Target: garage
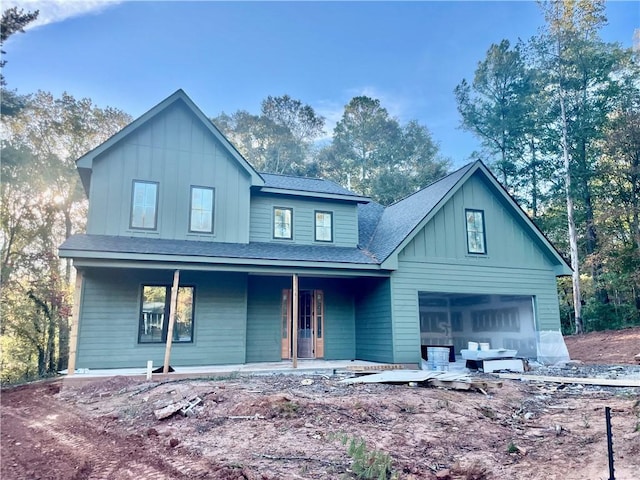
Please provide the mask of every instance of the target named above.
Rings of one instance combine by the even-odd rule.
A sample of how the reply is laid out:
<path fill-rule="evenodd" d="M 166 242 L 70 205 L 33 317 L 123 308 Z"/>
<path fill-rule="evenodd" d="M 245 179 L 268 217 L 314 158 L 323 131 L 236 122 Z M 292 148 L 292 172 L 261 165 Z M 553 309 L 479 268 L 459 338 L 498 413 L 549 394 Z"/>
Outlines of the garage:
<path fill-rule="evenodd" d="M 536 358 L 536 331 L 534 309 L 534 297 L 523 295 L 486 295 L 450 293 L 418 292 L 421 339 L 422 346 L 454 346 L 456 354 L 467 348 L 468 342 L 489 343 L 491 348 L 501 348 L 517 350 L 519 357 Z"/>

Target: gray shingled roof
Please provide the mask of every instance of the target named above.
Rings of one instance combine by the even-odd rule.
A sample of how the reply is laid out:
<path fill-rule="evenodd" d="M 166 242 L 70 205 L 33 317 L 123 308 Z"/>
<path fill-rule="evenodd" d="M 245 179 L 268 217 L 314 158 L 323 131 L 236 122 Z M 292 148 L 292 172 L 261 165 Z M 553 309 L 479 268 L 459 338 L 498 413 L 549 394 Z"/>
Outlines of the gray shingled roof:
<path fill-rule="evenodd" d="M 119 253 L 117 254 L 142 254 L 220 258 L 297 261 L 361 264 L 376 264 L 377 262 L 360 249 L 356 248 L 326 246 L 252 242 L 247 244 L 178 240 L 168 240 L 155 238 L 78 234 L 70 237 L 59 248 L 61 256 L 68 256 L 71 251 Z"/>
<path fill-rule="evenodd" d="M 348 196 L 359 198 L 366 198 L 341 186 L 333 181 L 315 178 L 300 177 L 296 176 L 274 174 L 261 172 L 260 174 L 265 182 L 264 188 L 273 188 L 305 192 L 328 194 Z"/>
<path fill-rule="evenodd" d="M 245 244 L 181 240 L 170 240 L 141 237 L 126 237 L 82 234 L 70 237 L 59 247 L 61 256 L 75 256 L 73 252 L 85 252 L 90 259 L 93 253 L 106 253 L 147 255 L 163 255 L 223 259 L 227 258 L 253 260 L 266 260 L 298 262 L 318 262 L 369 265 L 381 264 L 404 241 L 475 164 L 471 163 L 411 195 L 387 207 L 374 202 L 358 205 L 359 246 L 351 248 L 320 245 L 305 245 L 259 242 Z M 261 173 L 268 187 L 319 193 L 358 196 L 333 182 L 323 180 Z"/>
<path fill-rule="evenodd" d="M 377 226 L 384 211 L 384 207 L 376 202 L 371 202 L 358 205 L 357 209 L 359 237 L 359 246 L 362 248 L 367 248 L 375 231 Z"/>
<path fill-rule="evenodd" d="M 370 240 L 365 248 L 381 262 L 388 258 L 389 256 L 420 223 L 442 199 L 475 164 L 471 163 L 413 194 L 385 208 Z M 364 227 L 370 229 L 370 225 Z"/>

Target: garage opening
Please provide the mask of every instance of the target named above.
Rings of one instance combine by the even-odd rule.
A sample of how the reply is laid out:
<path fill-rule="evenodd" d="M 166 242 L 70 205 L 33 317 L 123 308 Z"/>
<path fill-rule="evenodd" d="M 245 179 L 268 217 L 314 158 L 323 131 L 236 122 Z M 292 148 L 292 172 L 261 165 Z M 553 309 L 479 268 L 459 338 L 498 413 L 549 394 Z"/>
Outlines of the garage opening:
<path fill-rule="evenodd" d="M 533 296 L 501 295 L 480 295 L 448 293 L 419 292 L 419 301 L 421 340 L 422 346 L 454 346 L 456 354 L 467 348 L 468 342 L 490 343 L 491 348 L 502 348 L 516 350 L 519 357 L 536 358 L 536 334 Z"/>

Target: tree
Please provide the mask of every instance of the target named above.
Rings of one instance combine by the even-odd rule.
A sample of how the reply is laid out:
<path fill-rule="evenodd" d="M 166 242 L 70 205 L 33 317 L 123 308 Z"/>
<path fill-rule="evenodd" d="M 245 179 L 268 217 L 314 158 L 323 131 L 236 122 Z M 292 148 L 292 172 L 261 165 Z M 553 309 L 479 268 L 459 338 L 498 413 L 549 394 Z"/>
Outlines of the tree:
<path fill-rule="evenodd" d="M 484 61 L 479 62 L 472 85 L 464 79 L 454 90 L 462 120 L 462 127 L 476 134 L 481 140 L 483 145 L 491 155 L 498 155 L 498 159 L 491 164 L 499 173 L 503 183 L 507 188 L 518 175 L 517 163 L 523 152 L 523 144 L 526 98 L 529 94 L 530 82 L 519 47 L 511 48 L 508 40 L 504 40 L 498 44 L 491 45 Z"/>
<path fill-rule="evenodd" d="M 23 9 L 18 10 L 18 7 L 12 7 L 4 11 L 0 23 L 0 55 L 4 56 L 6 53 L 2 48 L 10 36 L 18 32 L 24 32 L 24 29 L 28 24 L 37 19 L 40 10 L 25 13 Z M 0 86 L 4 87 L 6 83 L 4 76 L 1 72 L 0 75 Z M 6 60 L 2 59 L 0 62 L 0 68 L 5 68 Z"/>
<path fill-rule="evenodd" d="M 580 266 L 574 204 L 577 187 L 581 187 L 583 204 L 585 210 L 588 254 L 594 254 L 597 248 L 597 240 L 593 216 L 593 209 L 589 181 L 588 150 L 590 140 L 594 138 L 593 112 L 597 114 L 590 99 L 594 98 L 593 89 L 599 74 L 607 75 L 611 70 L 599 64 L 602 57 L 596 52 L 602 44 L 597 37 L 598 31 L 607 22 L 604 13 L 604 0 L 591 1 L 582 0 L 570 2 L 558 1 L 540 2 L 546 23 L 546 32 L 540 44 L 546 50 L 546 70 L 549 74 L 549 86 L 553 88 L 559 109 L 558 117 L 560 142 L 563 161 L 570 249 L 573 274 L 573 291 L 576 334 L 583 332 L 584 328 L 581 312 L 582 298 L 580 287 Z M 591 272 L 598 282 L 599 269 L 597 262 Z M 606 301 L 606 290 L 599 295 Z M 578 134 L 572 138 L 571 133 Z"/>
<path fill-rule="evenodd" d="M 39 11 L 24 13 L 23 9 L 18 11 L 17 6 L 4 11 L 0 23 L 0 56 L 4 57 L 6 53 L 3 48 L 6 40 L 15 33 L 20 32 L 24 32 L 24 27 L 36 19 L 39 15 Z M 3 72 L 0 72 L 0 113 L 3 115 L 12 115 L 16 113 L 24 107 L 25 97 L 17 94 L 17 92 L 6 89 L 6 81 Z M 3 58 L 0 62 L 0 69 L 4 69 L 7 61 Z"/>
<path fill-rule="evenodd" d="M 430 184 L 446 175 L 449 163 L 440 156 L 438 147 L 427 128 L 413 120 L 401 128 L 401 134 L 398 145 L 394 148 L 398 153 L 390 157 L 390 161 L 383 162 L 376 175 L 371 182 L 371 194 L 380 204 L 388 205 Z"/>
<path fill-rule="evenodd" d="M 88 99 L 78 100 L 66 93 L 57 99 L 45 91 L 23 97 L 23 108 L 11 115 L 3 115 L 2 124 L 7 137 L 2 143 L 2 208 L 0 222 L 0 251 L 2 255 L 2 300 L 5 307 L 3 316 L 11 327 L 11 334 L 18 339 L 21 345 L 29 345 L 38 352 L 37 358 L 48 363 L 47 372 L 66 367 L 68 347 L 68 309 L 66 305 L 71 275 L 70 263 L 61 265 L 57 256 L 57 246 L 72 234 L 84 229 L 86 202 L 75 167 L 75 159 L 108 138 L 130 122 L 130 117 L 118 109 L 97 107 Z M 41 374 L 44 368 L 40 364 L 38 370 Z"/>
<path fill-rule="evenodd" d="M 353 97 L 346 106 L 341 120 L 336 125 L 333 135 L 333 144 L 334 154 L 342 165 L 342 174 L 346 174 L 351 188 L 365 195 L 371 194 L 371 183 L 377 169 L 386 162 L 393 162 L 394 153 L 393 149 L 399 142 L 401 135 L 401 130 L 398 122 L 390 117 L 386 109 L 382 107 L 379 100 L 364 96 Z"/>
<path fill-rule="evenodd" d="M 262 103 L 261 115 L 254 115 L 242 110 L 230 115 L 223 113 L 212 120 L 241 152 L 258 170 L 273 173 L 304 174 L 311 160 L 310 155 L 313 143 L 322 132 L 324 124 L 324 118 L 316 114 L 313 108 L 287 95 L 277 97 L 268 96 Z"/>
<path fill-rule="evenodd" d="M 327 176 L 362 194 L 371 196 L 375 200 L 384 204 L 389 204 L 402 198 L 431 183 L 446 174 L 448 162 L 439 155 L 439 149 L 427 128 L 412 120 L 403 127 L 398 121 L 390 116 L 379 100 L 364 96 L 355 97 L 346 105 L 343 116 L 334 129 L 333 142 L 319 153 L 318 162 L 325 171 Z"/>

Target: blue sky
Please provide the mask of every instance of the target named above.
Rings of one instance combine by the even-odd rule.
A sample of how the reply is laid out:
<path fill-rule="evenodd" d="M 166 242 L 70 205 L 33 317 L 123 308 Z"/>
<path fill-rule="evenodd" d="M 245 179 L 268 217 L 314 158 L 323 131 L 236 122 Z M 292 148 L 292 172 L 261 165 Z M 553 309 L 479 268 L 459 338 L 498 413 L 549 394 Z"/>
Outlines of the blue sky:
<path fill-rule="evenodd" d="M 327 119 L 327 135 L 341 116 L 345 104 L 355 95 L 378 97 L 389 112 L 403 123 L 414 118 L 430 129 L 442 152 L 457 166 L 464 164 L 479 144 L 472 134 L 460 130 L 453 89 L 464 78 L 471 79 L 477 63 L 483 59 L 489 46 L 505 38 L 514 42 L 535 35 L 543 19 L 535 2 L 226 2 L 76 1 L 72 0 L 18 1 L 4 0 L 2 9 L 15 5 L 28 10 L 41 9 L 41 19 L 24 34 L 15 34 L 5 45 L 7 63 L 4 72 L 9 88 L 24 94 L 44 90 L 59 96 L 64 90 L 78 98 L 89 97 L 98 105 L 117 107 L 136 117 L 182 87 L 209 117 L 242 109 L 257 113 L 265 96 L 287 94 L 309 104 Z M 631 47 L 634 29 L 640 27 L 640 2 L 615 1 L 607 3 L 608 26 L 601 32 L 605 40 Z"/>

